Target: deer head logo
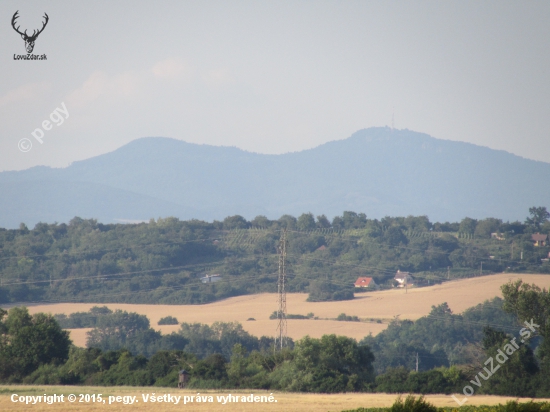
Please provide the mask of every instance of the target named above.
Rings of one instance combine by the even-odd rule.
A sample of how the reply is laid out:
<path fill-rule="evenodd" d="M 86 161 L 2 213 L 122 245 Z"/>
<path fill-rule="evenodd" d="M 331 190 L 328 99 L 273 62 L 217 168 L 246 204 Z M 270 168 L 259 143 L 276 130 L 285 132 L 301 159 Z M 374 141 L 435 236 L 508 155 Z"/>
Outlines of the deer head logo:
<path fill-rule="evenodd" d="M 27 35 L 27 30 L 24 32 L 19 31 L 19 26 L 15 27 L 16 21 L 18 17 L 18 10 L 13 16 L 12 21 L 12 26 L 17 33 L 19 33 L 25 42 L 26 49 L 29 54 L 33 52 L 35 42 L 39 34 L 43 31 L 47 24 L 49 20 L 48 14 L 44 13 L 45 22 L 43 22 L 43 27 L 39 30 L 34 30 L 31 36 Z"/>

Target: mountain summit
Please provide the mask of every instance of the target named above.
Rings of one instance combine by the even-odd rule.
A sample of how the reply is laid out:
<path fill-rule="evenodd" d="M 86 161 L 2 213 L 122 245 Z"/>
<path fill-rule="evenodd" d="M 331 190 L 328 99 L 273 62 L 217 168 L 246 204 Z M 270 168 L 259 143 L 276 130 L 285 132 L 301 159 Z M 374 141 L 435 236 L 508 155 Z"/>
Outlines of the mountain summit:
<path fill-rule="evenodd" d="M 496 217 L 508 220 L 523 219 L 532 205 L 550 205 L 550 193 L 545 188 L 550 179 L 550 164 L 526 159 L 512 154 L 466 143 L 441 140 L 409 130 L 392 130 L 386 127 L 360 130 L 344 140 L 330 142 L 309 150 L 279 155 L 255 154 L 235 148 L 192 144 L 173 139 L 156 137 L 138 139 L 110 153 L 74 163 L 66 168 L 36 167 L 22 171 L 0 172 L 0 227 L 15 228 L 21 221 L 31 226 L 39 222 L 66 222 L 75 216 L 97 219 L 105 223 L 144 220 L 161 216 L 174 216 L 184 219 L 222 219 L 228 215 L 239 214 L 251 219 L 259 213 L 275 219 L 284 214 L 298 215 L 310 211 L 315 214 L 339 215 L 345 210 L 363 212 L 373 219 L 385 216 L 428 215 L 432 221 L 459 220 L 467 216 L 474 218 Z"/>

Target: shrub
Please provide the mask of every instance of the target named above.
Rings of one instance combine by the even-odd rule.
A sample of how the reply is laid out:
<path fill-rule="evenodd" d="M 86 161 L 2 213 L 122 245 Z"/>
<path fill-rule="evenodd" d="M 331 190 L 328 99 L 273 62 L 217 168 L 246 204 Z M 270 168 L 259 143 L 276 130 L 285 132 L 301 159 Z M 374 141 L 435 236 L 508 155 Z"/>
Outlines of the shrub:
<path fill-rule="evenodd" d="M 161 318 L 158 323 L 158 325 L 178 325 L 179 323 L 179 322 L 176 317 L 168 316 L 167 317 Z"/>
<path fill-rule="evenodd" d="M 344 313 L 340 313 L 336 319 L 338 321 L 349 321 L 360 322 L 360 319 L 356 316 L 349 316 Z"/>
<path fill-rule="evenodd" d="M 433 405 L 426 401 L 423 396 L 416 398 L 412 395 L 408 395 L 404 402 L 400 395 L 390 409 L 390 412 L 437 412 L 437 408 Z"/>
<path fill-rule="evenodd" d="M 519 403 L 516 401 L 510 401 L 503 405 L 499 405 L 497 411 L 502 412 L 529 412 L 550 411 L 550 404 L 545 402 L 546 403 L 536 403 L 532 402 L 524 403 Z"/>
<path fill-rule="evenodd" d="M 286 319 L 309 319 L 313 317 L 313 315 L 312 313 L 307 315 L 293 314 L 288 314 L 286 315 Z M 274 311 L 270 316 L 270 318 L 271 320 L 279 318 L 278 317 L 278 311 Z"/>
<path fill-rule="evenodd" d="M 289 319 L 309 319 L 308 316 L 297 314 L 287 314 L 286 318 Z"/>

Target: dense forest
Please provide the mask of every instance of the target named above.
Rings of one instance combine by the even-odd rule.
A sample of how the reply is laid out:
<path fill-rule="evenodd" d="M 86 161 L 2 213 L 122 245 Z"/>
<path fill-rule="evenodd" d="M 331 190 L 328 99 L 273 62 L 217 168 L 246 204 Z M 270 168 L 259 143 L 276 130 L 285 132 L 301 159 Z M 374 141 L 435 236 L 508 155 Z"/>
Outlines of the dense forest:
<path fill-rule="evenodd" d="M 550 390 L 550 293 L 535 286 L 516 281 L 501 286 L 503 298 L 487 301 L 456 316 L 446 304 L 432 307 L 430 314 L 416 321 L 393 321 L 386 330 L 374 337 L 369 335 L 359 342 L 349 337 L 326 335 L 319 339 L 305 337 L 295 342 L 287 341 L 284 350 L 275 350 L 272 338 L 250 336 L 239 323 L 181 324 L 180 330 L 169 335 L 162 335 L 151 328 L 148 319 L 142 315 L 96 307 L 89 312 L 60 318 L 60 322 L 80 322 L 93 327 L 88 333 L 87 349 L 70 346 L 68 335 L 53 316 L 42 314 L 30 315 L 25 307 L 17 307 L 0 314 L 0 382 L 43 384 L 134 385 L 176 386 L 179 371 L 185 368 L 190 378 L 187 386 L 198 389 L 228 389 L 239 388 L 331 393 L 353 391 L 403 393 L 466 393 L 464 387 L 477 382 L 475 393 L 531 397 L 549 397 Z"/>
<path fill-rule="evenodd" d="M 353 283 L 358 276 L 372 276 L 381 287 L 392 287 L 396 269 L 413 272 L 421 284 L 430 284 L 450 279 L 504 271 L 550 273 L 549 245 L 536 246 L 530 237 L 535 233 L 550 234 L 550 224 L 546 207 L 532 207 L 525 222 L 504 222 L 495 218 L 480 220 L 466 218 L 459 222 L 433 223 L 425 216 L 387 217 L 380 220 L 367 218 L 366 214 L 347 211 L 331 220 L 323 215 L 315 217 L 309 212 L 296 218 L 287 214 L 275 221 L 259 215 L 250 222 L 238 215 L 209 223 L 197 220 L 181 221 L 175 218 L 158 219 L 138 224 L 104 224 L 76 217 L 67 224 L 40 223 L 30 230 L 23 223 L 18 230 L 0 229 L 0 303 L 52 301 L 154 303 L 204 303 L 236 295 L 276 291 L 277 269 L 277 248 L 282 228 L 288 231 L 289 292 L 308 292 L 311 300 L 340 300 L 353 298 Z M 205 274 L 220 274 L 222 281 L 203 285 L 200 280 Z"/>

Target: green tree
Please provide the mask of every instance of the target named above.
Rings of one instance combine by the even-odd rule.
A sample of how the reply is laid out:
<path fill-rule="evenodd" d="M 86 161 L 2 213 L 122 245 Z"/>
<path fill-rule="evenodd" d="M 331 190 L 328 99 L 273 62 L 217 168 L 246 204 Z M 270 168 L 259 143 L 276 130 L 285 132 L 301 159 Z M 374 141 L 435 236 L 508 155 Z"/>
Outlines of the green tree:
<path fill-rule="evenodd" d="M 178 325 L 179 323 L 179 322 L 176 317 L 171 316 L 167 316 L 162 318 L 158 321 L 158 325 Z"/>
<path fill-rule="evenodd" d="M 490 218 L 486 218 L 488 219 L 480 220 L 476 225 L 474 233 L 476 237 L 481 238 L 490 238 L 492 233 L 498 232 L 502 224 L 502 220 L 498 219 Z"/>
<path fill-rule="evenodd" d="M 236 343 L 232 349 L 231 360 L 227 370 L 227 374 L 229 378 L 234 385 L 239 386 L 239 384 L 245 376 L 247 363 L 247 350 L 242 344 Z"/>
<path fill-rule="evenodd" d="M 60 364 L 68 358 L 70 341 L 68 332 L 63 331 L 51 315 L 40 313 L 31 316 L 26 307 L 15 307 L 9 311 L 7 317 L 0 328 L 4 332 L 0 337 L 0 379 L 7 380 L 19 381 L 25 376 L 37 369 L 41 365 L 52 363 Z M 0 322 L 5 314 L 4 310 L 0 315 Z"/>
<path fill-rule="evenodd" d="M 324 214 L 322 215 L 317 216 L 317 222 L 316 224 L 318 228 L 330 228 L 331 226 L 331 224 L 327 217 Z"/>
<path fill-rule="evenodd" d="M 544 362 L 550 364 L 550 294 L 548 290 L 542 289 L 534 284 L 530 285 L 525 283 L 520 279 L 515 282 L 510 282 L 502 286 L 501 289 L 504 299 L 504 310 L 517 316 L 521 323 L 533 321 L 537 326 L 535 334 L 544 338 L 538 349 L 538 356 Z"/>
<path fill-rule="evenodd" d="M 534 387 L 535 381 L 534 377 L 539 371 L 535 357 L 532 350 L 529 346 L 523 345 L 516 350 L 510 342 L 511 337 L 488 326 L 484 328 L 484 337 L 482 343 L 487 359 L 492 358 L 496 369 L 497 369 L 482 389 L 485 393 L 489 393 L 498 395 L 519 396 L 524 397 L 535 396 L 536 392 Z M 491 371 L 487 372 L 485 371 L 484 375 L 488 375 Z M 508 349 L 507 353 L 503 353 Z"/>
<path fill-rule="evenodd" d="M 404 219 L 404 223 L 406 227 L 412 230 L 417 231 L 427 231 L 431 229 L 432 225 L 427 216 L 413 216 L 409 215 Z"/>
<path fill-rule="evenodd" d="M 120 310 L 116 310 L 113 314 L 98 317 L 96 328 L 88 332 L 87 347 L 95 347 L 104 350 L 117 350 L 127 346 L 132 337 L 141 332 L 148 330 L 150 325 L 148 318 L 144 315 L 140 315 L 136 313 L 130 313 Z"/>
<path fill-rule="evenodd" d="M 474 234 L 476 228 L 477 222 L 477 220 L 467 217 L 460 222 L 459 228 L 459 232 L 469 234 Z"/>
<path fill-rule="evenodd" d="M 262 215 L 258 215 L 250 222 L 251 226 L 255 228 L 268 228 L 270 227 L 272 223 L 267 217 Z"/>
<path fill-rule="evenodd" d="M 530 226 L 534 227 L 535 229 L 539 230 L 542 225 L 550 219 L 550 213 L 548 212 L 546 207 L 530 207 L 529 210 L 530 217 L 527 217 L 525 223 Z"/>
<path fill-rule="evenodd" d="M 224 357 L 220 354 L 215 353 L 196 363 L 193 369 L 193 377 L 209 380 L 213 380 L 218 381 L 222 383 L 228 379 L 227 363 Z"/>
<path fill-rule="evenodd" d="M 367 216 L 363 213 L 358 214 L 354 212 L 350 211 L 344 211 L 343 213 L 342 220 L 344 228 L 347 229 L 362 228 L 366 226 L 367 220 Z"/>
<path fill-rule="evenodd" d="M 297 223 L 297 219 L 294 217 L 290 215 L 285 214 L 278 219 L 278 221 L 281 227 L 290 230 L 295 230 L 296 228 Z"/>
<path fill-rule="evenodd" d="M 240 229 L 245 229 L 249 227 L 249 223 L 247 222 L 245 218 L 239 215 L 234 215 L 236 216 L 230 216 L 225 218 L 223 222 L 223 227 L 225 230 Z"/>
<path fill-rule="evenodd" d="M 314 217 L 312 213 L 305 213 L 301 215 L 300 215 L 297 221 L 296 225 L 298 230 L 302 231 L 306 231 L 315 229 L 316 226 Z"/>
<path fill-rule="evenodd" d="M 539 361 L 541 371 L 538 392 L 539 396 L 546 396 L 550 395 L 550 294 L 548 290 L 542 289 L 534 284 L 530 285 L 519 281 L 506 283 L 501 288 L 504 299 L 503 309 L 515 315 L 518 319 L 523 328 L 520 332 L 524 341 L 537 335 L 542 338 L 536 350 L 536 355 Z M 525 322 L 532 326 L 529 327 Z"/>
<path fill-rule="evenodd" d="M 320 339 L 316 339 L 306 336 L 296 343 L 294 354 L 294 366 L 296 370 L 296 378 L 290 389 L 294 390 L 312 392 L 325 392 L 360 391 L 366 389 L 367 385 L 374 381 L 374 373 L 372 365 L 374 358 L 368 346 L 359 346 L 355 340 L 347 337 L 332 335 L 325 335 Z"/>
<path fill-rule="evenodd" d="M 407 244 L 409 239 L 405 236 L 400 228 L 395 226 L 391 226 L 384 233 L 382 237 L 383 241 L 388 244 L 392 246 L 398 246 L 401 244 Z"/>

